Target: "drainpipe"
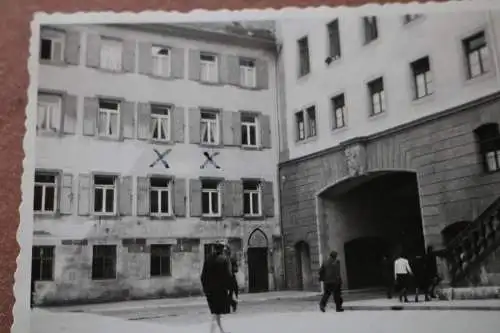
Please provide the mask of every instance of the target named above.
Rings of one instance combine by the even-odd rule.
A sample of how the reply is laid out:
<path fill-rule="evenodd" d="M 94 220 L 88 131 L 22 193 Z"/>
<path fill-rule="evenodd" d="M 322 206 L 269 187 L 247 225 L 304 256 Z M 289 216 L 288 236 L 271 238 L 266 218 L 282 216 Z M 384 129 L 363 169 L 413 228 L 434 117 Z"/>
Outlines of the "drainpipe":
<path fill-rule="evenodd" d="M 495 72 L 497 80 L 499 86 L 500 88 L 500 68 L 498 56 L 498 48 L 497 39 L 494 20 L 491 10 L 488 10 L 486 15 L 488 24 L 490 26 L 491 32 L 491 40 L 493 52 L 493 57 L 495 69 Z"/>
<path fill-rule="evenodd" d="M 281 112 L 280 93 L 280 89 L 281 83 L 279 79 L 279 64 L 282 48 L 280 44 L 276 44 L 276 49 L 274 54 L 275 58 L 274 75 L 275 73 L 275 101 L 277 113 L 277 119 L 276 123 L 278 142 L 277 158 L 278 164 L 280 160 L 281 144 L 281 132 L 280 123 Z M 277 166 L 277 173 L 278 195 L 279 221 L 281 241 L 281 258 L 282 264 L 284 289 L 287 289 L 287 275 L 285 255 L 285 243 L 283 229 L 283 222 L 281 204 L 282 183 L 280 177 L 279 166 Z"/>

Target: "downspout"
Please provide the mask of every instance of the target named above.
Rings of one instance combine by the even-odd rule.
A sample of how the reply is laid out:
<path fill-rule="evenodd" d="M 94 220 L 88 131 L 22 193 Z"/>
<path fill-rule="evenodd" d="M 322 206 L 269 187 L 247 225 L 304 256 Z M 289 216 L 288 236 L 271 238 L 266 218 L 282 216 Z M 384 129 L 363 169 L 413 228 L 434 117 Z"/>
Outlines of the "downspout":
<path fill-rule="evenodd" d="M 277 115 L 276 120 L 277 118 L 276 124 L 277 130 L 276 130 L 278 139 L 277 160 L 278 161 L 277 170 L 278 198 L 279 217 L 279 221 L 281 244 L 281 256 L 283 275 L 283 279 L 284 289 L 287 289 L 287 275 L 285 255 L 285 243 L 283 231 L 283 223 L 281 203 L 282 183 L 280 176 L 280 171 L 279 167 L 280 159 L 281 147 L 282 149 L 281 140 L 281 124 L 280 119 L 281 115 L 280 90 L 281 83 L 279 79 L 279 64 L 282 48 L 280 44 L 276 44 L 276 48 L 274 53 L 275 57 L 275 64 L 274 68 L 275 80 L 275 99 Z"/>
<path fill-rule="evenodd" d="M 490 25 L 491 33 L 491 40 L 493 52 L 493 57 L 494 61 L 495 71 L 497 82 L 500 88 L 500 68 L 498 56 L 498 48 L 497 39 L 494 21 L 491 10 L 488 10 L 486 16 L 487 14 L 487 20 L 489 27 Z"/>

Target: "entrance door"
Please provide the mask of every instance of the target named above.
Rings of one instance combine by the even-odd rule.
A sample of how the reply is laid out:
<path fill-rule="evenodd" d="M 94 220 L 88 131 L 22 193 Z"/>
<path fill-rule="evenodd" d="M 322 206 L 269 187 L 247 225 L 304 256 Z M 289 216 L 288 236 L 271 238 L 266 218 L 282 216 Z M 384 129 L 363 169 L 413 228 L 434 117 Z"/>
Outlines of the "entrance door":
<path fill-rule="evenodd" d="M 269 287 L 268 280 L 268 247 L 252 247 L 254 248 L 249 248 L 247 253 L 248 257 L 249 286 L 249 292 L 263 292 L 268 291 Z"/>

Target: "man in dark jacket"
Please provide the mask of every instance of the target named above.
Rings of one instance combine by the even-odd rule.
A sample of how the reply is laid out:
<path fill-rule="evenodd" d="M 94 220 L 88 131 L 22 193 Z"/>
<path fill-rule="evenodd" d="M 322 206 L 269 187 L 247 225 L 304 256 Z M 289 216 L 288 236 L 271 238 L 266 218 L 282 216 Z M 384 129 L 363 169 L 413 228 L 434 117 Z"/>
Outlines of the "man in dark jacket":
<path fill-rule="evenodd" d="M 227 259 L 228 257 L 230 261 L 231 277 L 231 284 L 232 288 L 230 289 L 229 296 L 233 312 L 235 312 L 237 308 L 237 301 L 239 292 L 238 289 L 238 285 L 236 275 L 238 271 L 238 265 L 236 257 L 235 257 L 231 255 L 231 251 L 229 247 L 226 247 L 226 253 Z M 234 295 L 236 299 L 233 298 L 233 294 Z"/>
<path fill-rule="evenodd" d="M 343 300 L 341 296 L 341 290 L 342 282 L 340 272 L 340 263 L 337 259 L 337 255 L 338 255 L 336 251 L 332 251 L 329 256 L 320 267 L 319 274 L 320 281 L 323 282 L 323 286 L 324 292 L 319 305 L 322 312 L 324 312 L 329 298 L 333 294 L 334 301 L 336 306 L 336 312 L 342 312 L 344 311 L 342 307 Z"/>
<path fill-rule="evenodd" d="M 425 282 L 426 280 L 425 287 L 426 287 L 425 292 L 426 296 L 426 300 L 431 300 L 431 298 L 436 298 L 435 289 L 440 282 L 440 278 L 438 274 L 437 267 L 436 253 L 432 246 L 428 246 L 425 257 Z"/>

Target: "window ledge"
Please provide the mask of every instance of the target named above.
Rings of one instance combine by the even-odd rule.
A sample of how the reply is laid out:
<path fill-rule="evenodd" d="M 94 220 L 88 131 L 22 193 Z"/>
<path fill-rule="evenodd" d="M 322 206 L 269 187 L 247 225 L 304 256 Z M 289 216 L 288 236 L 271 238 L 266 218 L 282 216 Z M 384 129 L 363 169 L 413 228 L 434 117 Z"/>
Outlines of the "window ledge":
<path fill-rule="evenodd" d="M 368 116 L 369 121 L 374 121 L 387 116 L 387 109 L 386 111 L 376 114 L 370 114 L 369 118 Z"/>
<path fill-rule="evenodd" d="M 167 75 L 169 76 L 165 76 L 154 74 L 142 74 L 150 78 L 156 80 L 171 81 L 180 80 L 184 78 L 181 78 L 173 77 L 172 74 Z"/>
<path fill-rule="evenodd" d="M 241 148 L 242 150 L 257 151 L 263 150 L 264 148 L 260 146 L 248 146 L 242 145 Z"/>
<path fill-rule="evenodd" d="M 381 40 L 380 36 L 376 36 L 378 37 L 369 41 L 364 40 L 363 42 L 363 46 L 367 47 L 375 45 L 374 47 L 382 42 L 379 40 Z"/>
<path fill-rule="evenodd" d="M 37 135 L 37 136 L 44 137 L 60 137 L 61 135 L 59 131 L 53 132 L 50 131 L 37 129 L 36 131 Z"/>
<path fill-rule="evenodd" d="M 111 282 L 115 283 L 117 279 L 117 277 L 109 278 L 92 278 L 91 276 L 91 281 L 94 282 L 98 282 L 109 283 L 107 282 L 111 283 Z"/>
<path fill-rule="evenodd" d="M 411 102 L 412 105 L 417 106 L 434 101 L 435 97 L 435 92 L 433 92 L 429 94 L 419 98 L 413 98 Z"/>
<path fill-rule="evenodd" d="M 219 81 L 211 82 L 213 81 L 208 81 L 198 80 L 199 83 L 203 85 L 212 86 L 224 86 L 224 83 L 223 83 Z"/>
<path fill-rule="evenodd" d="M 332 134 L 335 134 L 340 133 L 344 131 L 346 131 L 350 128 L 346 125 L 345 125 L 341 127 L 333 127 L 331 130 Z"/>
<path fill-rule="evenodd" d="M 244 214 L 243 219 L 248 221 L 263 220 L 266 218 L 261 214 L 262 215 L 245 215 Z"/>
<path fill-rule="evenodd" d="M 490 70 L 482 74 L 472 78 L 467 77 L 464 83 L 466 86 L 475 84 L 480 83 L 480 82 L 489 80 L 495 77 L 495 72 L 494 70 Z"/>
<path fill-rule="evenodd" d="M 34 211 L 34 216 L 38 218 L 59 218 L 60 216 L 61 215 L 57 212 L 46 212 Z"/>
<path fill-rule="evenodd" d="M 152 144 L 165 145 L 174 145 L 175 143 L 174 141 L 169 139 L 169 140 L 151 139 L 149 139 L 148 142 Z"/>
<path fill-rule="evenodd" d="M 104 68 L 100 67 L 95 67 L 95 69 L 99 71 L 104 73 L 117 75 L 122 74 L 126 74 L 130 72 L 126 72 L 123 68 L 119 70 L 115 70 Z"/>
<path fill-rule="evenodd" d="M 200 143 L 199 142 L 199 147 L 204 148 L 223 148 L 224 146 L 224 145 L 219 143 L 217 144 Z"/>
<path fill-rule="evenodd" d="M 175 218 L 175 216 L 171 214 L 167 215 L 149 215 L 150 220 L 160 221 L 163 220 L 174 220 Z"/>
<path fill-rule="evenodd" d="M 310 69 L 308 73 L 302 75 L 300 74 L 297 75 L 297 82 L 300 84 L 307 81 L 312 75 L 312 70 Z"/>
<path fill-rule="evenodd" d="M 171 274 L 169 275 L 150 275 L 149 278 L 152 279 L 158 280 L 163 279 L 171 279 L 174 277 Z"/>
<path fill-rule="evenodd" d="M 202 221 L 218 221 L 223 219 L 223 217 L 219 215 L 220 216 L 214 216 L 202 215 L 201 218 Z"/>
<path fill-rule="evenodd" d="M 97 134 L 97 136 L 96 134 L 97 139 L 104 141 L 113 141 L 111 142 L 121 141 L 121 138 L 119 137 L 113 137 L 105 136 Z"/>
<path fill-rule="evenodd" d="M 92 217 L 96 218 L 97 219 L 106 219 L 111 220 L 118 219 L 122 216 L 119 216 L 115 213 L 92 213 Z"/>
<path fill-rule="evenodd" d="M 301 145 L 310 143 L 315 141 L 318 140 L 318 136 L 317 135 L 315 136 L 306 138 L 302 140 L 297 140 L 296 143 L 297 145 Z"/>
<path fill-rule="evenodd" d="M 336 58 L 334 58 L 330 55 L 328 55 L 325 59 L 325 64 L 327 68 L 331 68 L 336 66 L 340 66 L 340 65 L 343 61 L 343 59 L 341 55 L 340 55 Z M 326 62 L 328 58 L 332 58 L 331 62 L 330 63 L 326 63 Z"/>

